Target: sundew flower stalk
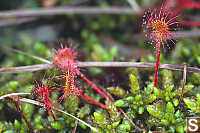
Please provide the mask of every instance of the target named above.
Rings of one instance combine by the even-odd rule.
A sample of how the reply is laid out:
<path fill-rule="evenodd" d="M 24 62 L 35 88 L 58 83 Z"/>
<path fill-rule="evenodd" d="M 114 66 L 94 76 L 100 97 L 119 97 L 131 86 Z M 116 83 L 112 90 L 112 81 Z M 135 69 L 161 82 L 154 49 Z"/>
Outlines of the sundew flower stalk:
<path fill-rule="evenodd" d="M 167 40 L 171 40 L 172 43 L 174 43 L 173 39 L 175 35 L 174 31 L 173 33 L 172 31 L 176 30 L 177 26 L 180 23 L 177 21 L 177 17 L 179 17 L 175 15 L 171 12 L 162 8 L 160 10 L 154 9 L 152 12 L 150 9 L 146 12 L 145 12 L 143 20 L 143 25 L 144 31 L 147 37 L 151 39 L 155 44 L 155 47 L 157 51 L 157 58 L 155 71 L 154 82 L 154 87 L 157 87 L 158 76 L 159 66 L 160 56 L 161 44 L 164 46 L 167 42 Z"/>

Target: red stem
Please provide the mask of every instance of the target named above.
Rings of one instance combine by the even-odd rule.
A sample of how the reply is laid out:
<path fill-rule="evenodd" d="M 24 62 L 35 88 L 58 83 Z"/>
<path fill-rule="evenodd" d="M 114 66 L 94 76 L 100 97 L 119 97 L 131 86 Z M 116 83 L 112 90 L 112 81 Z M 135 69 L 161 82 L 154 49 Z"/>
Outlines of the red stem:
<path fill-rule="evenodd" d="M 32 127 L 26 118 L 21 110 L 18 102 L 13 100 L 14 103 L 18 111 L 24 120 L 28 127 L 31 133 L 34 133 Z"/>
<path fill-rule="evenodd" d="M 184 5 L 185 7 L 190 8 L 200 8 L 200 2 L 197 2 L 189 0 L 190 1 L 186 1 Z"/>
<path fill-rule="evenodd" d="M 179 6 L 177 7 L 176 12 L 178 12 L 182 10 L 184 8 L 200 8 L 200 2 L 198 2 L 190 0 L 178 0 L 178 2 Z"/>
<path fill-rule="evenodd" d="M 52 110 L 51 110 L 48 112 L 50 116 L 51 115 L 53 118 L 55 123 L 56 120 L 55 116 Z"/>
<path fill-rule="evenodd" d="M 82 80 L 85 80 L 87 84 L 97 91 L 98 93 L 106 99 L 110 100 L 108 96 L 103 92 L 93 83 L 88 79 L 87 80 L 87 76 L 86 78 L 79 70 L 76 70 L 77 74 L 82 78 L 84 79 Z"/>
<path fill-rule="evenodd" d="M 102 108 L 106 109 L 105 105 L 99 102 L 98 102 L 95 100 L 86 95 L 81 91 L 80 93 L 80 97 L 81 96 L 85 99 L 93 103 L 94 104 L 95 104 L 101 107 Z"/>
<path fill-rule="evenodd" d="M 158 41 L 157 46 L 157 58 L 156 65 L 155 74 L 154 83 L 154 87 L 156 87 L 157 89 L 157 86 L 158 74 L 159 68 L 160 54 L 161 45 L 161 41 Z"/>

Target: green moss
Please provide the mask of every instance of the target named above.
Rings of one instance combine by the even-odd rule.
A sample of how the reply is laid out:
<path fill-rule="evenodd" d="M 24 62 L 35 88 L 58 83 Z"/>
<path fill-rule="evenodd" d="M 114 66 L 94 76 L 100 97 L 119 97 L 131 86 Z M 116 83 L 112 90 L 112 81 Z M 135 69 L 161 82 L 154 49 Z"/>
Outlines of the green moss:
<path fill-rule="evenodd" d="M 131 74 L 130 73 L 129 79 L 130 77 L 130 84 L 131 90 L 133 94 L 138 94 L 140 90 L 139 82 L 138 81 L 135 75 Z"/>
<path fill-rule="evenodd" d="M 127 94 L 125 90 L 124 89 L 117 86 L 118 87 L 109 87 L 107 88 L 108 92 L 109 92 L 114 95 L 119 97 L 122 98 L 126 97 Z"/>
<path fill-rule="evenodd" d="M 56 121 L 58 122 L 53 122 L 51 123 L 51 127 L 57 130 L 60 130 L 64 128 L 64 125 L 60 122 Z"/>

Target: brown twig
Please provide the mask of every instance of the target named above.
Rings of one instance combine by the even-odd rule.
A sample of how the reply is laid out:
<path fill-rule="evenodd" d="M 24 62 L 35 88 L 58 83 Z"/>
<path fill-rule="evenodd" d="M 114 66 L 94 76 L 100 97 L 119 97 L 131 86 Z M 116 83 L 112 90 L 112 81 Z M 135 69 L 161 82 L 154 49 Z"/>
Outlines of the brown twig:
<path fill-rule="evenodd" d="M 1 46 L 1 47 L 9 50 L 23 55 L 36 59 L 42 62 L 50 64 L 51 62 L 46 59 L 42 58 L 38 56 L 32 55 L 28 53 L 15 49 L 5 46 Z"/>
<path fill-rule="evenodd" d="M 184 92 L 184 88 L 186 83 L 187 69 L 187 65 L 185 64 L 184 66 L 183 77 L 182 90 L 179 100 L 179 104 L 180 103 L 183 97 Z"/>
<path fill-rule="evenodd" d="M 155 66 L 155 64 L 154 63 L 138 62 L 78 62 L 77 65 L 79 67 L 128 67 L 145 68 L 154 68 Z M 54 64 L 38 64 L 36 65 L 24 66 L 16 67 L 0 68 L 0 73 L 12 73 L 36 71 L 48 69 L 52 69 L 55 68 Z M 162 69 L 166 69 L 173 70 L 183 71 L 184 67 L 184 66 L 169 64 L 160 64 L 160 68 Z M 199 68 L 191 67 L 187 67 L 187 71 L 189 72 L 200 73 L 200 69 Z"/>
<path fill-rule="evenodd" d="M 72 133 L 76 133 L 77 126 L 78 124 L 78 120 L 75 120 L 75 126 L 72 132 Z"/>
<path fill-rule="evenodd" d="M 23 18 L 15 19 L 11 19 L 1 20 L 0 23 L 0 27 L 5 26 L 12 25 L 16 25 L 30 22 L 37 20 L 37 18 L 35 17 L 31 17 L 27 18 Z"/>
<path fill-rule="evenodd" d="M 139 12 L 134 9 L 129 8 L 117 7 L 102 8 L 98 7 L 57 7 L 53 8 L 42 8 L 27 10 L 16 10 L 4 11 L 0 12 L 0 18 L 10 18 L 14 17 L 15 18 L 22 17 L 45 16 L 59 15 L 72 14 L 121 14 L 138 14 Z"/>
<path fill-rule="evenodd" d="M 55 68 L 54 67 L 54 65 L 52 64 L 39 64 L 37 65 L 24 66 L 16 67 L 4 68 L 0 68 L 0 73 L 11 73 L 26 72 L 30 72 L 42 70 Z"/>
<path fill-rule="evenodd" d="M 120 112 L 125 116 L 123 117 L 127 117 L 126 118 L 137 130 L 141 132 L 146 130 L 144 129 L 142 129 L 137 126 L 127 115 L 121 108 L 118 108 Z"/>

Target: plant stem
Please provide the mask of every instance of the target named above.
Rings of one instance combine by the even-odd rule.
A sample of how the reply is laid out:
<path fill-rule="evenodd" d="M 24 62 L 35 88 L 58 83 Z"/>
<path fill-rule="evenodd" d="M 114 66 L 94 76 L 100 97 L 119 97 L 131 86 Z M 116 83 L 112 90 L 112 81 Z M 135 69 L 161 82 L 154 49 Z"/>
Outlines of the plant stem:
<path fill-rule="evenodd" d="M 85 99 L 93 103 L 94 104 L 95 104 L 101 107 L 101 108 L 106 109 L 105 105 L 99 102 L 98 102 L 95 100 L 86 95 L 81 91 L 80 95 Z"/>
<path fill-rule="evenodd" d="M 26 118 L 22 111 L 21 112 L 20 106 L 18 101 L 14 100 L 14 98 L 9 98 L 12 99 L 13 103 L 14 103 L 16 108 L 17 108 L 17 110 L 20 114 L 22 118 L 23 118 L 29 129 L 31 133 L 35 133 L 33 131 L 33 129 L 31 125 L 27 119 Z"/>
<path fill-rule="evenodd" d="M 185 7 L 192 8 L 200 8 L 200 2 L 192 1 L 186 1 L 185 3 Z"/>
<path fill-rule="evenodd" d="M 77 74 L 84 80 L 86 81 L 86 83 L 94 89 L 102 96 L 106 99 L 110 100 L 108 96 L 102 91 L 93 83 L 84 75 L 78 70 L 76 70 Z"/>
<path fill-rule="evenodd" d="M 54 120 L 55 123 L 56 119 L 56 118 L 52 110 L 51 110 L 47 112 L 49 113 L 47 114 L 51 115 Z"/>
<path fill-rule="evenodd" d="M 157 56 L 156 67 L 155 72 L 154 83 L 154 87 L 156 87 L 157 89 L 157 86 L 158 75 L 159 67 L 160 55 L 161 41 L 158 41 L 157 46 Z"/>

